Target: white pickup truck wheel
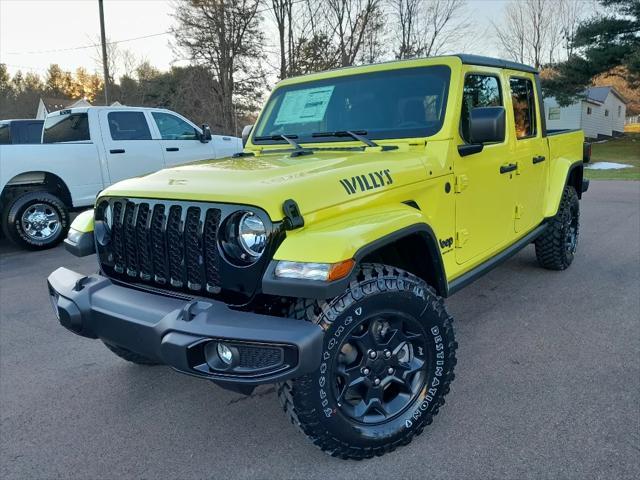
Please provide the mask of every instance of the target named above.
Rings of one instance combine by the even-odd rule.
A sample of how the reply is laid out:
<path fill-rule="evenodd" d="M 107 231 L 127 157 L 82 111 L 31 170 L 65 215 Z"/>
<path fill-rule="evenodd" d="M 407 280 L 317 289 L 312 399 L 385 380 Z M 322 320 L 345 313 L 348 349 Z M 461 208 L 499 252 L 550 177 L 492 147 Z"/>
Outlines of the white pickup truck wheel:
<path fill-rule="evenodd" d="M 37 191 L 23 194 L 12 199 L 2 213 L 2 228 L 5 235 L 16 244 L 26 248 L 35 250 L 51 248 L 61 242 L 66 236 L 69 226 L 69 214 L 66 206 L 57 196 L 45 191 Z"/>

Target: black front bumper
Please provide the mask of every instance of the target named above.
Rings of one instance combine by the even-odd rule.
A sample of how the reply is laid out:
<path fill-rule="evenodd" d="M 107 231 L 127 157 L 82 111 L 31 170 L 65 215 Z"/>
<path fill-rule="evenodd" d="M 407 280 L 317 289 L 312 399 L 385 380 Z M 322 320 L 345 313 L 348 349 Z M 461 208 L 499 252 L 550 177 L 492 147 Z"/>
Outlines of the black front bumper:
<path fill-rule="evenodd" d="M 85 276 L 64 268 L 59 268 L 48 277 L 49 292 L 60 323 L 66 328 L 79 335 L 91 338 L 98 338 L 174 368 L 180 372 L 212 380 L 224 386 L 243 385 L 248 387 L 294 378 L 316 370 L 319 366 L 324 332 L 319 326 L 302 321 L 233 310 L 221 302 L 209 300 L 189 300 L 162 295 L 119 285 L 100 275 Z M 206 347 L 213 342 L 222 342 L 231 347 L 238 357 L 230 367 L 210 361 L 212 348 Z"/>

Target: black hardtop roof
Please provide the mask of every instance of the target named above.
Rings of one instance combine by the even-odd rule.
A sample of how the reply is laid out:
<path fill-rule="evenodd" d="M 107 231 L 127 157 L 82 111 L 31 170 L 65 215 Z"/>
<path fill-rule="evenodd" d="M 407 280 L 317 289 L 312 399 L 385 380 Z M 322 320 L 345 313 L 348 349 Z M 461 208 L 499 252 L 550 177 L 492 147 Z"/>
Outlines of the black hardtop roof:
<path fill-rule="evenodd" d="M 521 63 L 490 57 L 468 54 L 456 54 L 452 56 L 459 57 L 463 64 L 466 64 L 502 68 L 514 70 L 518 70 L 530 73 L 538 73 L 538 70 L 530 66 Z"/>
<path fill-rule="evenodd" d="M 539 74 L 538 70 L 528 65 L 508 60 L 470 54 L 445 54 L 428 57 L 420 57 L 398 60 L 391 60 L 365 65 L 356 65 L 341 67 L 319 72 L 309 73 L 302 75 L 295 76 L 284 79 L 281 82 L 288 84 L 290 80 L 295 80 L 310 77 L 312 78 L 317 75 L 329 72 L 336 72 L 348 70 L 357 70 L 367 66 L 378 65 L 399 64 L 416 60 L 427 59 L 448 58 L 455 57 L 459 58 L 462 64 L 508 69 L 530 73 Z"/>

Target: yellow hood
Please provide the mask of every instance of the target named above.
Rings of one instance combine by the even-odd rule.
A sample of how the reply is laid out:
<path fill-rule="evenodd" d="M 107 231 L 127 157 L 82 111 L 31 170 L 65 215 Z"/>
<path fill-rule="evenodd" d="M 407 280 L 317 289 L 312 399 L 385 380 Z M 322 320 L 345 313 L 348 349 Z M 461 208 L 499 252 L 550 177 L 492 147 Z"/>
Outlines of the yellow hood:
<path fill-rule="evenodd" d="M 277 221 L 283 218 L 282 205 L 285 200 L 292 199 L 296 201 L 303 215 L 389 189 L 424 180 L 426 176 L 425 168 L 415 150 L 406 149 L 381 152 L 377 148 L 365 151 L 317 151 L 312 154 L 294 157 L 287 153 L 271 152 L 248 157 L 206 161 L 163 170 L 144 177 L 131 179 L 120 182 L 103 191 L 101 196 L 118 196 L 230 203 L 256 206 L 266 211 L 272 220 Z"/>

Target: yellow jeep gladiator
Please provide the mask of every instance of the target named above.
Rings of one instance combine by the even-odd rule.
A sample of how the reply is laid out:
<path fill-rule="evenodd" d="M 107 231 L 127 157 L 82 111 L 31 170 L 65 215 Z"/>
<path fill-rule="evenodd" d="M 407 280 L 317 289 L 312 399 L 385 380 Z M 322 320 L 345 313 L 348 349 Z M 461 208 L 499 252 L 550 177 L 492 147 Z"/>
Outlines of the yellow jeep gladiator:
<path fill-rule="evenodd" d="M 65 242 L 68 250 L 79 256 L 96 253 L 101 272 L 87 276 L 60 267 L 48 277 L 49 293 L 60 324 L 78 335 L 100 339 L 113 353 L 135 364 L 166 364 L 182 372 L 246 394 L 259 384 L 275 383 L 285 414 L 314 444 L 335 457 L 361 459 L 383 454 L 410 442 L 437 414 L 454 378 L 457 343 L 444 299 L 533 242 L 540 266 L 553 270 L 565 270 L 574 260 L 579 232 L 579 200 L 589 184 L 583 178 L 583 163 L 591 156 L 581 131 L 552 132 L 547 130 L 537 71 L 529 66 L 486 57 L 455 55 L 340 69 L 280 81 L 247 136 L 244 151 L 228 158 L 194 163 L 117 183 L 100 193 L 93 210 L 77 217 Z"/>

